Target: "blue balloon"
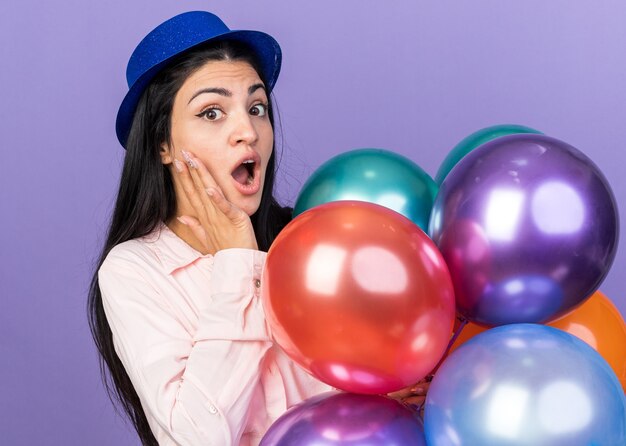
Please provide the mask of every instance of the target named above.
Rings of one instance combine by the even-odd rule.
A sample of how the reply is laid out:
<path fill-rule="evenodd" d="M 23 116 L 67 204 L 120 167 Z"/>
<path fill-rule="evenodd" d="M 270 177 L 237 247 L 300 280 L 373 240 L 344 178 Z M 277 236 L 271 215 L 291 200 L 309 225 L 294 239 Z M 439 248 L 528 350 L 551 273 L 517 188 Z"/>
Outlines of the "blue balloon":
<path fill-rule="evenodd" d="M 564 446 L 583 445 L 626 446 L 626 400 L 618 379 L 611 368 L 598 353 L 578 338 L 555 328 L 532 324 L 514 324 L 491 329 L 474 337 L 451 354 L 438 370 L 430 386 L 426 402 L 424 425 L 427 443 L 431 446 L 450 445 Z"/>
<path fill-rule="evenodd" d="M 374 203 L 391 209 L 405 216 L 426 232 L 432 207 L 438 188 L 434 181 L 427 173 L 411 160 L 394 152 L 381 149 L 356 149 L 341 154 L 332 158 L 320 166 L 305 183 L 295 203 L 293 213 L 294 217 L 315 206 L 335 201 L 352 200 Z"/>
<path fill-rule="evenodd" d="M 400 446 L 426 446 L 421 419 L 414 413 L 396 401 L 386 397 L 375 395 L 366 395 L 347 393 L 328 392 L 309 399 L 293 407 L 276 421 L 270 428 L 261 441 L 261 446 Z"/>

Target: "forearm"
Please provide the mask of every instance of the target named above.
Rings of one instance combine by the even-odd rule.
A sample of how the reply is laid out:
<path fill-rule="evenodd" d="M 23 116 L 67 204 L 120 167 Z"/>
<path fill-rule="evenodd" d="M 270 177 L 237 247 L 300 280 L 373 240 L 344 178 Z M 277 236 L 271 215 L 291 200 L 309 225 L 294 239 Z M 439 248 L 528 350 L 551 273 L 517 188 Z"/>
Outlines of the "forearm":
<path fill-rule="evenodd" d="M 236 444 L 243 433 L 248 412 L 255 389 L 259 382 L 261 365 L 268 350 L 271 346 L 271 342 L 247 341 L 212 341 L 199 342 L 195 345 L 187 361 L 186 368 L 179 382 L 179 387 L 171 413 L 171 430 L 175 437 L 178 432 L 197 432 L 198 440 L 202 439 L 202 444 L 213 445 L 225 445 Z"/>
<path fill-rule="evenodd" d="M 250 250 L 227 250 L 216 254 L 214 261 L 211 289 L 212 303 L 201 312 L 192 350 L 187 360 L 182 386 L 190 382 L 189 389 L 182 387 L 176 402 L 193 405 L 196 409 L 208 411 L 208 423 L 221 422 L 224 433 L 224 444 L 238 440 L 242 432 L 254 389 L 259 380 L 263 360 L 272 343 L 259 294 L 259 284 L 266 253 Z"/>

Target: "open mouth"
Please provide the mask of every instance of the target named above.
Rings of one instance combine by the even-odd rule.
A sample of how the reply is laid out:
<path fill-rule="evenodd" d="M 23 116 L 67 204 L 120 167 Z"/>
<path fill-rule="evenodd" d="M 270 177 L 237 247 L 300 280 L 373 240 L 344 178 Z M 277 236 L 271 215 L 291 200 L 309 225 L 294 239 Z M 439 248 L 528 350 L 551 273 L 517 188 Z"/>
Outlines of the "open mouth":
<path fill-rule="evenodd" d="M 254 182 L 255 176 L 255 168 L 256 162 L 250 159 L 242 162 L 232 173 L 233 178 L 240 184 L 245 186 L 249 186 Z"/>

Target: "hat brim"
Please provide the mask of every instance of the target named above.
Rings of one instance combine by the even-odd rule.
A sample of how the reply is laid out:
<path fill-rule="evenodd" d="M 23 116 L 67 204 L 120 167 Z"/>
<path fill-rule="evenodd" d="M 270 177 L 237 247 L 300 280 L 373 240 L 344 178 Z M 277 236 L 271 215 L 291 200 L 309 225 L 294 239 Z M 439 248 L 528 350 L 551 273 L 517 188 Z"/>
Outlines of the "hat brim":
<path fill-rule="evenodd" d="M 250 47 L 259 62 L 262 76 L 265 78 L 267 91 L 271 92 L 276 82 L 281 69 L 282 53 L 279 45 L 275 39 L 269 35 L 260 31 L 244 30 L 232 30 L 195 43 L 156 64 L 142 74 L 133 84 L 124 98 L 118 111 L 116 122 L 116 133 L 121 144 L 125 149 L 138 102 L 141 96 L 154 77 L 174 60 L 189 51 L 208 42 L 231 41 L 241 42 Z"/>

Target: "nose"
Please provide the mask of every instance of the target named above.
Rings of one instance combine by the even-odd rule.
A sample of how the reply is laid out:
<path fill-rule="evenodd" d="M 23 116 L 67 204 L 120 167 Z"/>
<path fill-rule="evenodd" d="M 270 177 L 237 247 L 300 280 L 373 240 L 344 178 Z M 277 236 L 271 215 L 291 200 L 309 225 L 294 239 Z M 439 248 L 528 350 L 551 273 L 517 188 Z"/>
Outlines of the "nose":
<path fill-rule="evenodd" d="M 249 114 L 247 112 L 239 114 L 233 120 L 233 127 L 230 138 L 231 145 L 235 146 L 240 144 L 251 145 L 258 139 L 258 134 Z"/>

